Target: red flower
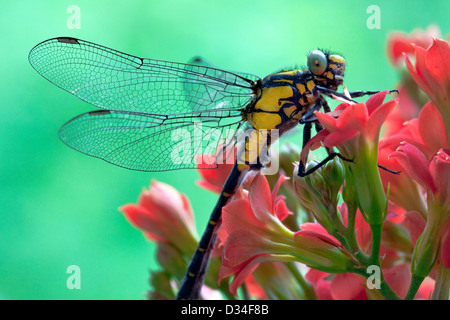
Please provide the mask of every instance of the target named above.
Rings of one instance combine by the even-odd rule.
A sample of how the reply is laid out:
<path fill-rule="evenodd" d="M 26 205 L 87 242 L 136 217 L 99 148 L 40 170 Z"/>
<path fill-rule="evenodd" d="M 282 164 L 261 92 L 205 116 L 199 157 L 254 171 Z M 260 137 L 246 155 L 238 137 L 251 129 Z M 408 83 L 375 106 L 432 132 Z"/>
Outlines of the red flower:
<path fill-rule="evenodd" d="M 308 222 L 301 225 L 299 231 L 295 232 L 295 236 L 299 236 L 303 238 L 306 242 L 310 248 L 325 249 L 335 247 L 342 247 L 341 243 L 334 237 L 328 234 L 328 233 L 320 224 Z"/>
<path fill-rule="evenodd" d="M 323 300 L 365 300 L 373 298 L 378 298 L 376 290 L 367 288 L 365 279 L 359 275 L 348 273 L 334 275 L 312 269 L 307 272 L 305 277 L 313 286 L 318 299 Z M 383 274 L 386 281 L 391 287 L 400 297 L 404 297 L 408 289 L 411 277 L 410 268 L 408 264 L 400 264 L 393 267 L 383 270 Z M 426 280 L 420 287 L 415 299 L 428 299 L 433 286 L 433 281 Z"/>
<path fill-rule="evenodd" d="M 229 155 L 223 152 L 222 162 L 217 164 L 216 163 L 216 157 L 213 155 L 201 155 L 197 158 L 197 162 L 202 165 L 197 169 L 202 179 L 197 181 L 197 185 L 205 189 L 213 192 L 217 194 L 220 194 L 225 183 L 233 167 L 235 158 L 234 155 Z M 218 151 L 223 149 L 219 146 Z"/>
<path fill-rule="evenodd" d="M 412 77 L 420 87 L 430 98 L 439 111 L 444 121 L 445 127 L 447 131 L 447 138 L 450 134 L 450 45 L 446 40 L 434 39 L 432 44 L 427 50 L 417 45 L 415 48 L 416 65 L 414 66 L 408 57 L 405 57 L 407 67 Z"/>
<path fill-rule="evenodd" d="M 340 272 L 346 271 L 349 263 L 349 256 L 343 252 L 340 245 L 336 240 L 315 228 L 308 228 L 295 234 L 281 222 L 290 212 L 287 208 L 283 198 L 277 195 L 280 186 L 287 178 L 281 175 L 272 192 L 264 175 L 257 174 L 252 181 L 247 194 L 240 192 L 238 198 L 232 201 L 223 208 L 223 219 L 222 230 L 219 235 L 222 242 L 224 242 L 222 261 L 222 265 L 219 276 L 219 281 L 228 276 L 236 274 L 230 286 L 230 291 L 235 295 L 237 289 L 248 276 L 263 262 L 288 261 L 297 261 L 328 270 Z"/>
<path fill-rule="evenodd" d="M 169 185 L 156 181 L 152 181 L 149 190 L 144 190 L 141 194 L 137 204 L 127 204 L 120 208 L 124 215 L 133 225 L 142 230 L 147 237 L 156 242 L 171 243 L 182 252 L 189 255 L 193 253 L 197 245 L 195 224 L 191 207 L 189 201 L 186 196 L 180 193 Z"/>
<path fill-rule="evenodd" d="M 326 113 L 317 112 L 316 115 L 319 121 L 324 127 L 323 131 L 310 140 L 302 151 L 303 162 L 309 150 L 317 147 L 320 140 L 324 146 L 329 148 L 336 147 L 345 158 L 355 160 L 350 164 L 358 191 L 357 195 L 360 208 L 369 218 L 369 223 L 373 225 L 381 225 L 386 204 L 386 198 L 379 174 L 377 161 L 378 141 L 382 124 L 397 104 L 398 98 L 382 104 L 388 92 L 384 91 L 376 94 L 369 98 L 366 103 L 350 104 L 346 103 L 339 105 L 336 109 L 343 110 L 337 119 Z"/>
<path fill-rule="evenodd" d="M 438 26 L 429 26 L 426 31 L 420 30 L 414 30 L 411 34 L 407 34 L 402 32 L 395 32 L 390 35 L 388 39 L 387 49 L 387 53 L 389 58 L 391 62 L 394 66 L 398 66 L 403 62 L 403 58 L 404 54 L 410 55 L 414 54 L 415 46 L 419 46 L 423 48 L 427 48 L 431 45 L 433 37 L 440 38 L 440 32 Z"/>
<path fill-rule="evenodd" d="M 272 193 L 266 178 L 259 174 L 253 179 L 248 193 L 239 193 L 237 198 L 226 205 L 223 209 L 223 223 L 219 235 L 222 243 L 224 243 L 222 260 L 223 264 L 219 274 L 219 281 L 232 274 L 237 274 L 230 286 L 230 291 L 235 295 L 237 289 L 262 261 L 278 261 L 272 254 L 280 252 L 280 245 L 276 242 L 286 236 L 291 239 L 293 234 L 282 224 L 280 218 L 284 219 L 290 213 L 287 208 L 282 197 L 277 195 L 280 184 L 286 180 L 286 176 L 281 176 Z"/>
<path fill-rule="evenodd" d="M 419 183 L 422 187 L 446 201 L 450 198 L 450 158 L 448 149 L 445 150 L 441 149 L 432 157 L 431 161 L 428 161 L 424 154 L 415 146 L 406 142 L 401 144 L 397 150 L 390 156 L 396 158 L 407 175 Z"/>
<path fill-rule="evenodd" d="M 415 85 L 414 88 L 408 88 L 412 86 L 408 82 L 408 86 L 402 83 L 397 86 L 399 93 L 398 95 L 399 97 L 398 105 L 392 112 L 386 120 L 384 124 L 384 128 L 383 137 L 389 137 L 396 134 L 401 130 L 402 130 L 406 122 L 412 119 L 417 117 L 421 108 L 423 104 L 416 101 L 412 95 L 410 91 L 417 92 L 413 89 L 418 89 Z"/>
<path fill-rule="evenodd" d="M 424 230 L 416 244 L 413 255 L 412 264 L 412 268 L 414 273 L 422 277 L 427 276 L 436 262 L 439 252 L 443 263 L 450 265 L 448 258 L 446 258 L 449 252 L 448 229 L 450 222 L 450 150 L 445 150 L 441 149 L 428 161 L 424 154 L 416 147 L 408 143 L 403 143 L 391 156 L 396 158 L 406 174 L 420 184 L 427 192 L 427 198 L 428 210 L 427 221 Z"/>
<path fill-rule="evenodd" d="M 398 147 L 401 143 L 406 142 L 412 144 L 423 153 L 426 159 L 430 159 L 439 149 L 448 147 L 447 137 L 442 117 L 432 102 L 428 102 L 422 109 L 417 119 L 413 119 L 405 123 L 401 129 L 396 133 L 381 140 L 379 144 L 379 148 L 378 163 L 383 166 L 392 170 L 399 171 L 403 171 L 402 167 L 399 163 L 398 158 L 390 156 Z M 390 200 L 401 206 L 407 211 L 412 211 L 416 210 L 426 217 L 426 200 L 423 194 L 419 189 L 416 183 L 411 179 L 409 175 L 402 173 L 395 175 L 380 169 L 380 173 L 385 191 L 390 187 Z"/>

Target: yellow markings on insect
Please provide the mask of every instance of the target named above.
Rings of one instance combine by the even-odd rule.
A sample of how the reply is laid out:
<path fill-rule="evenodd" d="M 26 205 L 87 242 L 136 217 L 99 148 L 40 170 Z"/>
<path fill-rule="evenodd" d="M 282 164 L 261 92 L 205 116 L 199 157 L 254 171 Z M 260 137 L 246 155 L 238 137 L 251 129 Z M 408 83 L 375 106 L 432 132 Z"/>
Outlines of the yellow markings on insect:
<path fill-rule="evenodd" d="M 261 97 L 255 105 L 255 109 L 259 110 L 268 111 L 278 111 L 280 108 L 279 100 L 288 98 L 293 95 L 293 89 L 289 86 L 279 86 L 275 87 L 263 87 Z"/>
<path fill-rule="evenodd" d="M 252 130 L 249 135 L 246 136 L 247 142 L 246 140 L 245 148 L 239 155 L 239 163 L 244 163 L 248 164 L 257 163 L 257 160 L 260 154 L 266 146 L 267 142 L 267 136 L 268 130 Z"/>
<path fill-rule="evenodd" d="M 198 251 L 203 252 L 207 251 L 203 248 L 200 248 L 199 246 Z"/>
<path fill-rule="evenodd" d="M 211 220 L 210 219 L 209 224 L 214 225 L 218 224 L 217 223 L 216 221 Z"/>
<path fill-rule="evenodd" d="M 223 196 L 228 198 L 229 196 L 230 198 L 231 194 L 226 192 L 222 192 L 222 194 Z"/>
<path fill-rule="evenodd" d="M 345 60 L 342 56 L 336 55 L 330 55 L 329 58 L 330 61 L 340 64 L 345 64 Z"/>
<path fill-rule="evenodd" d="M 303 95 L 305 93 L 306 89 L 305 85 L 301 83 L 298 83 L 296 86 L 299 91 L 300 94 Z"/>
<path fill-rule="evenodd" d="M 315 82 L 311 80 L 306 83 L 308 84 L 306 84 L 309 91 L 309 92 L 313 92 L 312 91 L 315 86 Z"/>
<path fill-rule="evenodd" d="M 335 64 L 329 64 L 329 66 L 331 69 L 335 69 L 339 68 L 339 66 Z"/>
<path fill-rule="evenodd" d="M 297 72 L 297 70 L 292 70 L 288 71 L 283 71 L 276 74 L 288 75 L 295 76 Z"/>
<path fill-rule="evenodd" d="M 293 84 L 293 80 L 285 79 L 280 79 L 278 80 L 276 79 L 271 81 L 276 82 L 282 82 L 286 83 Z"/>
<path fill-rule="evenodd" d="M 194 277 L 197 275 L 191 272 L 189 272 L 188 274 L 190 277 Z"/>
<path fill-rule="evenodd" d="M 331 80 L 333 80 L 334 76 L 332 72 L 330 71 L 329 70 L 326 74 L 326 77 Z"/>
<path fill-rule="evenodd" d="M 256 102 L 255 107 L 256 112 L 250 113 L 247 120 L 255 129 L 266 129 L 268 130 L 277 128 L 281 124 L 282 120 L 279 114 L 273 113 L 279 111 L 282 106 L 280 100 L 285 99 L 292 97 L 293 93 L 293 89 L 289 86 L 279 86 L 275 87 L 263 87 L 260 99 Z"/>
<path fill-rule="evenodd" d="M 290 118 L 291 114 L 298 108 L 294 105 L 293 105 L 290 107 L 284 108 L 284 112 L 288 118 L 289 116 Z"/>
<path fill-rule="evenodd" d="M 277 126 L 281 124 L 282 120 L 279 114 L 274 113 L 254 112 L 250 115 L 249 123 L 256 129 L 273 129 L 277 128 Z"/>

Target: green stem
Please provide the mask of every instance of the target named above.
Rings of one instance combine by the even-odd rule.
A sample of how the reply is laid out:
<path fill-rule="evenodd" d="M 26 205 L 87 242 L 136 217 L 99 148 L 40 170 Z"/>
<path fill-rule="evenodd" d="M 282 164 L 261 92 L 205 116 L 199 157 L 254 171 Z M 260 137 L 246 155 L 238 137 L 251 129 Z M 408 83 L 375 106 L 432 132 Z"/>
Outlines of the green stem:
<path fill-rule="evenodd" d="M 379 253 L 380 253 L 381 241 L 382 228 L 382 224 L 371 224 L 370 226 L 372 233 L 372 247 L 371 254 L 369 260 L 369 264 L 380 266 Z"/>
<path fill-rule="evenodd" d="M 346 232 L 345 231 L 346 248 L 361 264 L 365 265 L 368 261 L 368 256 L 361 250 L 357 241 L 355 229 L 356 216 L 357 212 L 357 207 L 352 203 L 347 204 L 348 210 L 348 220 Z"/>
<path fill-rule="evenodd" d="M 383 278 L 380 285 L 380 292 L 386 299 L 391 300 L 399 300 L 401 299 L 395 292 L 388 284 Z"/>
<path fill-rule="evenodd" d="M 425 277 L 416 275 L 417 274 L 413 274 L 412 277 L 411 281 L 410 286 L 407 293 L 405 297 L 405 300 L 413 300 L 419 288 Z"/>
<path fill-rule="evenodd" d="M 247 289 L 247 287 L 245 283 L 243 283 L 241 287 L 242 292 L 243 300 L 251 300 L 251 298 Z"/>
<path fill-rule="evenodd" d="M 312 286 L 309 284 L 307 282 L 304 278 L 300 273 L 293 262 L 287 262 L 287 267 L 304 291 L 306 300 L 317 300 L 317 297 Z"/>

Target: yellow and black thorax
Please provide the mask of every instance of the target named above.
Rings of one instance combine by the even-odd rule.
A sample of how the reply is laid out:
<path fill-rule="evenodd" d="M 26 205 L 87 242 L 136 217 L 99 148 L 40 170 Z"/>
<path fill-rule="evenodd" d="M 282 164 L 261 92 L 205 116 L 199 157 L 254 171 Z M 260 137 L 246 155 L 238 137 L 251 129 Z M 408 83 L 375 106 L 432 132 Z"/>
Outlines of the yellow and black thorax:
<path fill-rule="evenodd" d="M 345 61 L 340 55 L 330 55 L 318 50 L 313 50 L 308 57 L 308 68 L 301 70 L 284 70 L 267 76 L 259 81 L 255 85 L 255 97 L 243 112 L 244 119 L 255 129 L 278 129 L 282 133 L 287 130 L 298 124 L 299 119 L 313 106 L 315 105 L 320 95 L 314 88 L 318 86 L 334 90 L 343 82 L 343 78 L 345 67 Z M 316 54 L 322 54 L 323 61 L 317 61 Z M 322 63 L 321 68 L 319 63 Z"/>

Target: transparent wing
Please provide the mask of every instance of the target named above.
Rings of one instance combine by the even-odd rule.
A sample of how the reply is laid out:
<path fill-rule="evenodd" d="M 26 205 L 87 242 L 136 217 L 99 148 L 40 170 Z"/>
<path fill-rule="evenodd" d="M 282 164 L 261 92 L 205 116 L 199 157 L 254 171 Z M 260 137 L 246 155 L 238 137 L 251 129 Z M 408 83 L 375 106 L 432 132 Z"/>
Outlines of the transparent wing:
<path fill-rule="evenodd" d="M 37 45 L 30 51 L 29 60 L 32 66 L 44 77 L 59 87 L 73 94 L 83 100 L 96 106 L 109 110 L 117 110 L 158 114 L 175 114 L 207 111 L 212 115 L 221 114 L 216 110 L 235 110 L 244 108 L 253 95 L 252 85 L 253 81 L 237 74 L 210 67 L 178 63 L 142 58 L 130 55 L 93 43 L 72 38 L 62 37 L 47 40 Z"/>
<path fill-rule="evenodd" d="M 103 159 L 113 164 L 133 170 L 146 171 L 161 171 L 188 168 L 206 167 L 210 168 L 211 164 L 195 163 L 201 154 L 215 154 L 218 144 L 231 137 L 241 121 L 240 112 L 230 112 L 221 116 L 212 116 L 202 115 L 172 116 L 121 111 L 99 110 L 83 114 L 71 120 L 61 128 L 59 134 L 61 139 L 69 146 L 88 155 Z"/>
<path fill-rule="evenodd" d="M 214 64 L 209 60 L 203 57 L 199 56 L 194 57 L 188 61 L 188 64 L 193 65 L 202 66 L 210 68 L 213 68 L 217 70 L 217 72 L 216 76 L 219 78 L 224 78 L 224 80 L 226 76 L 225 74 L 221 75 L 222 70 L 218 69 L 220 68 Z M 257 82 L 260 78 L 257 76 L 253 74 L 244 72 L 236 71 L 232 71 L 232 73 L 244 78 L 248 79 L 254 82 Z M 226 70 L 225 73 L 227 72 Z"/>

